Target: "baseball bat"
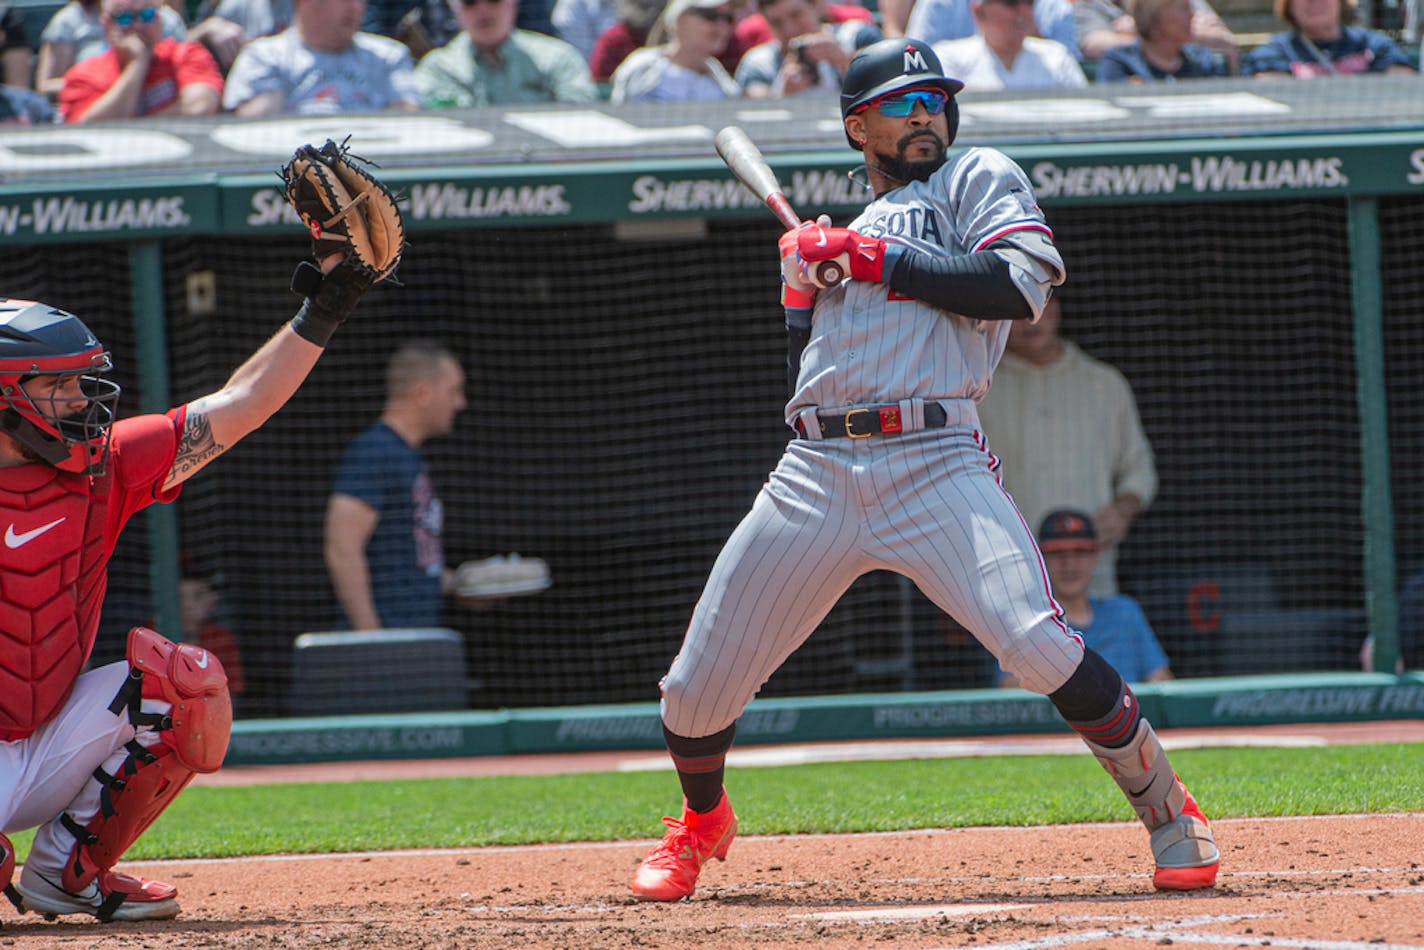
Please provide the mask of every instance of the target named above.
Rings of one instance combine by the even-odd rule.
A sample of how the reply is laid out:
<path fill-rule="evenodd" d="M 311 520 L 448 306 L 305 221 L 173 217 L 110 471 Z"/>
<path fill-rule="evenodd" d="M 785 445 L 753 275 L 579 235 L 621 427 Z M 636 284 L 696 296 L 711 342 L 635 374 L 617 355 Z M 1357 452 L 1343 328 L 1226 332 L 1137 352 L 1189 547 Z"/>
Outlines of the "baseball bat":
<path fill-rule="evenodd" d="M 727 126 L 718 132 L 714 140 L 716 150 L 734 176 L 765 204 L 787 229 L 794 229 L 800 226 L 799 218 L 787 199 L 775 174 L 756 145 L 744 131 L 736 126 Z M 815 270 L 815 281 L 823 287 L 838 285 L 844 277 L 845 267 L 839 259 L 819 262 Z"/>

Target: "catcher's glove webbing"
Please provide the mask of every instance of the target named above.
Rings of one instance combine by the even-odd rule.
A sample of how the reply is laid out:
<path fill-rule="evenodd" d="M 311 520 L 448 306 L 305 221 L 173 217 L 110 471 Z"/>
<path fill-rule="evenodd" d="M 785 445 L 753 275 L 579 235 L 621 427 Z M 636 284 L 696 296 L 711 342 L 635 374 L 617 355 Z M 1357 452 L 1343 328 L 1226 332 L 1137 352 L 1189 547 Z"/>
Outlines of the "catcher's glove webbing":
<path fill-rule="evenodd" d="M 405 247 L 404 227 L 395 196 L 342 144 L 329 140 L 322 146 L 302 145 L 280 171 L 285 199 L 293 206 L 312 236 L 314 257 L 319 262 L 334 254 L 344 254 L 342 262 L 323 278 L 319 269 L 308 262 L 299 267 L 293 279 L 293 289 L 309 298 L 292 326 L 306 338 L 323 346 L 369 286 L 393 275 Z"/>

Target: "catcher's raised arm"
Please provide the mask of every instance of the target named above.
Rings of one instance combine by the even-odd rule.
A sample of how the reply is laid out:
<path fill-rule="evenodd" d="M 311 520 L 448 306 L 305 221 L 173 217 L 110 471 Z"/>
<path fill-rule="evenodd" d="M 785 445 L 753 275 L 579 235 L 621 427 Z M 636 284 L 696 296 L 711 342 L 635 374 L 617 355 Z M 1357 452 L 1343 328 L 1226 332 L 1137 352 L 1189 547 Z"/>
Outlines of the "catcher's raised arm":
<path fill-rule="evenodd" d="M 286 199 L 293 205 L 312 237 L 314 262 L 301 262 L 292 278 L 292 289 L 307 298 L 291 321 L 241 366 L 220 390 L 185 406 L 181 442 L 165 488 L 186 480 L 261 424 L 286 403 L 306 377 L 334 333 L 370 287 L 392 275 L 405 248 L 404 227 L 394 195 L 343 147 L 330 140 L 320 147 L 302 145 L 280 171 Z"/>

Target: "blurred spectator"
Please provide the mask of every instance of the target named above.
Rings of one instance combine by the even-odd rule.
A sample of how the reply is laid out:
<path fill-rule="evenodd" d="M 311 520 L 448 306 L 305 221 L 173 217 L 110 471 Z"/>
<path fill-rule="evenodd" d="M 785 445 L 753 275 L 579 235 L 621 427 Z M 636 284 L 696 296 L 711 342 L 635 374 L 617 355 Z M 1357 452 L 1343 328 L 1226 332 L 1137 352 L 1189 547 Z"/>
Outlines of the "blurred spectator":
<path fill-rule="evenodd" d="M 404 43 L 411 51 L 413 59 L 417 62 L 431 50 L 447 43 L 461 31 L 455 12 L 445 0 L 367 0 L 366 13 L 361 26 L 361 31 L 392 37 Z"/>
<path fill-rule="evenodd" d="M 279 31 L 291 20 L 290 0 L 205 0 L 199 7 L 200 20 L 187 28 L 186 40 L 203 44 L 213 56 L 222 72 L 226 74 L 243 46 L 251 39 Z M 283 8 L 283 22 L 278 26 L 273 9 L 274 4 Z"/>
<path fill-rule="evenodd" d="M 214 18 L 232 23 L 240 28 L 244 45 L 251 40 L 280 33 L 288 29 L 293 21 L 293 0 L 217 0 L 207 6 L 204 22 Z M 223 57 L 218 56 L 220 65 Z"/>
<path fill-rule="evenodd" d="M 420 99 L 409 50 L 397 40 L 358 31 L 364 11 L 364 0 L 295 0 L 293 25 L 281 34 L 256 39 L 245 45 L 229 72 L 223 99 L 224 107 L 241 115 L 292 113 L 315 115 L 386 108 L 419 109 Z"/>
<path fill-rule="evenodd" d="M 659 22 L 671 38 L 666 44 L 644 47 L 635 51 L 618 67 L 612 78 L 611 102 L 715 100 L 740 97 L 740 88 L 716 57 L 724 50 L 731 38 L 735 16 L 732 5 L 724 0 L 670 0 Z"/>
<path fill-rule="evenodd" d="M 1140 39 L 1136 42 L 1107 49 L 1097 69 L 1097 80 L 1101 82 L 1125 81 L 1135 83 L 1229 75 L 1225 58 L 1211 49 L 1190 42 L 1192 17 L 1191 0 L 1132 0 L 1132 14 Z"/>
<path fill-rule="evenodd" d="M 1108 49 L 1133 43 L 1139 39 L 1136 22 L 1133 17 L 1111 0 L 1074 0 L 1074 15 L 1078 46 L 1082 59 L 1100 60 Z M 1237 41 L 1235 36 L 1205 0 L 1191 0 L 1193 9 L 1191 41 L 1217 51 L 1225 57 L 1229 70 L 1235 72 L 1239 58 Z"/>
<path fill-rule="evenodd" d="M 1101 655 L 1130 683 L 1163 681 L 1173 679 L 1168 659 L 1139 604 L 1131 598 L 1123 595 L 1101 597 L 1090 595 L 1088 589 L 1099 553 L 1097 534 L 1092 520 L 1086 513 L 1072 509 L 1059 509 L 1048 513 L 1038 530 L 1039 545 L 1050 580 L 1054 598 L 1062 609 L 1063 620 L 1082 636 L 1083 642 Z M 997 676 L 998 685 L 1006 687 L 1019 685 L 1014 677 L 1000 670 Z"/>
<path fill-rule="evenodd" d="M 13 7 L 0 2 L 0 85 L 31 89 L 33 82 L 33 57 L 22 15 Z"/>
<path fill-rule="evenodd" d="M 617 0 L 617 14 L 615 22 L 599 34 L 589 58 L 590 70 L 595 83 L 609 83 L 614 71 L 634 50 L 647 44 L 650 31 L 665 6 L 665 0 Z"/>
<path fill-rule="evenodd" d="M 179 581 L 180 609 L 184 642 L 196 644 L 216 656 L 227 675 L 229 688 L 234 697 L 242 695 L 245 690 L 245 676 L 237 639 L 231 629 L 217 619 L 216 613 L 220 603 L 220 596 L 215 587 L 215 577 L 204 573 L 185 570 Z"/>
<path fill-rule="evenodd" d="M 422 97 L 426 107 L 468 107 L 498 104 L 546 102 L 590 102 L 598 97 L 586 62 L 570 44 L 554 37 L 515 28 L 519 0 L 449 0 L 463 31 L 447 44 L 427 54 L 414 69 Z"/>
<path fill-rule="evenodd" d="M 40 125 L 54 123 L 58 117 L 48 98 L 28 88 L 0 85 L 0 127 L 20 125 Z"/>
<path fill-rule="evenodd" d="M 830 22 L 824 0 L 762 0 L 761 11 L 776 38 L 752 48 L 744 54 L 735 76 L 745 95 L 751 98 L 781 98 L 814 89 L 838 93 L 847 66 L 855 51 L 881 39 L 880 31 L 870 21 L 850 19 L 837 24 Z"/>
<path fill-rule="evenodd" d="M 1038 322 L 1015 321 L 992 387 L 980 404 L 981 423 L 991 448 L 1002 461 L 1002 480 L 1029 524 L 1037 523 L 1054 507 L 1071 506 L 1092 514 L 1101 550 L 1090 592 L 1101 597 L 1118 593 L 1115 550 L 1127 534 L 1134 518 L 1154 500 L 1158 482 L 1152 451 L 1144 433 L 1130 384 L 1118 369 L 1091 357 L 1059 334 L 1062 306 L 1051 296 Z"/>
<path fill-rule="evenodd" d="M 438 627 L 443 593 L 450 583 L 443 550 L 444 510 L 420 447 L 432 437 L 450 434 L 456 415 L 466 407 L 464 372 L 457 358 L 443 347 L 421 340 L 404 343 L 388 360 L 385 378 L 386 399 L 380 418 L 350 442 L 337 472 L 326 510 L 324 552 L 331 583 L 351 630 L 391 627 Z"/>
<path fill-rule="evenodd" d="M 969 0 L 977 31 L 975 36 L 942 41 L 933 46 L 946 74 L 964 81 L 966 90 L 989 91 L 1006 89 L 1079 88 L 1087 85 L 1086 78 L 1071 50 L 1055 41 L 1031 35 L 1035 29 L 1032 0 Z"/>
<path fill-rule="evenodd" d="M 907 28 L 912 9 L 915 4 L 914 0 L 879 0 L 878 9 L 881 29 L 884 37 L 897 37 L 907 35 Z"/>
<path fill-rule="evenodd" d="M 64 75 L 74 64 L 104 51 L 107 47 L 105 31 L 100 19 L 100 0 L 70 0 L 54 14 L 41 32 L 34 88 L 49 96 L 57 96 L 64 82 Z M 169 6 L 158 5 L 163 38 L 186 39 L 187 29 L 182 17 Z"/>
<path fill-rule="evenodd" d="M 1241 66 L 1243 74 L 1262 77 L 1293 76 L 1300 78 L 1340 74 L 1381 73 L 1414 73 L 1415 69 L 1397 44 L 1382 32 L 1345 24 L 1354 17 L 1355 7 L 1349 0 L 1275 0 L 1274 13 L 1291 28 L 1274 35 L 1265 43 L 1250 52 Z"/>
<path fill-rule="evenodd" d="M 215 60 L 224 75 L 229 71 L 238 54 L 245 45 L 248 38 L 242 28 L 236 23 L 224 18 L 209 17 L 190 28 L 187 35 L 188 40 L 200 44 L 208 50 Z"/>
<path fill-rule="evenodd" d="M 909 19 L 904 34 L 934 45 L 940 41 L 973 37 L 976 32 L 976 24 L 970 0 L 915 0 L 913 9 L 907 8 Z M 1035 0 L 1033 5 L 1034 35 L 1054 40 L 1064 45 L 1076 58 L 1078 54 L 1072 0 Z"/>
<path fill-rule="evenodd" d="M 591 63 L 598 38 L 604 32 L 619 22 L 620 6 L 627 6 L 617 0 L 556 0 L 550 16 L 557 36 L 575 47 L 585 59 Z"/>
<path fill-rule="evenodd" d="M 199 43 L 165 37 L 155 0 L 103 0 L 101 19 L 109 47 L 105 52 L 80 61 L 67 72 L 59 95 L 59 111 L 64 121 L 71 123 L 161 115 L 197 116 L 217 113 L 224 81 L 212 54 Z"/>
<path fill-rule="evenodd" d="M 745 51 L 776 39 L 777 34 L 768 21 L 764 4 L 739 18 L 734 29 L 732 47 Z M 875 19 L 871 12 L 857 3 L 844 4 L 824 2 L 822 20 L 827 23 L 837 25 L 852 21 L 859 21 L 875 26 Z M 736 72 L 732 66 L 729 71 Z"/>
<path fill-rule="evenodd" d="M 1419 44 L 1424 37 L 1424 0 L 1403 0 L 1403 14 L 1402 41 L 1412 45 Z"/>
<path fill-rule="evenodd" d="M 446 0 L 367 0 L 367 10 L 361 26 L 362 31 L 392 37 L 406 44 L 417 62 L 431 50 L 447 44 L 461 32 L 458 11 Z M 553 36 L 556 31 L 550 19 L 550 0 L 527 0 L 519 6 L 515 25 L 518 29 Z M 612 0 L 600 0 L 611 4 Z"/>

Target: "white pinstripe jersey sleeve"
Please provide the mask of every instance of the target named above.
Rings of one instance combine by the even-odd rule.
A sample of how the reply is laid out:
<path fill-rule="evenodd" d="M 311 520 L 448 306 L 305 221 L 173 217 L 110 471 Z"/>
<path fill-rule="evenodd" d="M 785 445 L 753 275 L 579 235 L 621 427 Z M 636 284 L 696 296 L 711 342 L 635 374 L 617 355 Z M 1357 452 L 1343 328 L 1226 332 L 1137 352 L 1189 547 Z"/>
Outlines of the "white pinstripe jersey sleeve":
<path fill-rule="evenodd" d="M 804 407 L 831 409 L 896 401 L 903 398 L 946 399 L 981 399 L 1004 349 L 1011 322 L 976 320 L 948 312 L 894 292 L 886 285 L 848 279 L 841 286 L 820 292 L 814 311 L 811 337 L 803 353 L 797 388 L 786 408 L 789 424 Z M 876 198 L 850 226 L 855 230 L 936 256 L 966 256 L 996 242 L 1012 245 L 1000 254 L 1008 260 L 1013 278 L 1037 317 L 1052 286 L 1063 283 L 1065 268 L 1025 174 L 1011 159 L 996 150 L 976 147 L 954 155 L 925 182 L 913 182 Z"/>

